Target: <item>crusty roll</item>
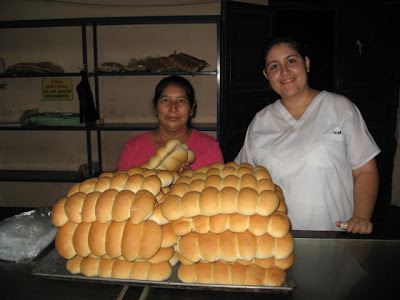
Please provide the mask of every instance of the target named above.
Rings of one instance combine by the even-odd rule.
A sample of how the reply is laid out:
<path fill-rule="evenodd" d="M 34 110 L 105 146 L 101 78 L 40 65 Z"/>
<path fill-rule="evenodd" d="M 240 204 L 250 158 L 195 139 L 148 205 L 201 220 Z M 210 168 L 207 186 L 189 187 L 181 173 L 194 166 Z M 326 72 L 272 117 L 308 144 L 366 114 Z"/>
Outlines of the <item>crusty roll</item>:
<path fill-rule="evenodd" d="M 170 223 L 170 220 L 166 219 L 162 213 L 161 206 L 161 204 L 157 204 L 159 205 L 156 205 L 153 211 L 153 213 L 150 217 L 149 220 L 151 220 L 155 222 L 160 225 L 164 225 L 165 224 Z"/>
<path fill-rule="evenodd" d="M 87 193 L 92 191 L 93 187 L 96 183 L 98 179 L 99 178 L 92 178 L 88 179 L 83 181 L 84 182 L 74 184 L 69 190 L 67 194 L 67 198 L 68 197 L 77 192 L 82 192 Z"/>
<path fill-rule="evenodd" d="M 178 139 L 170 139 L 165 145 L 161 146 L 157 149 L 155 154 L 150 157 L 146 163 L 144 163 L 140 166 L 141 168 L 154 169 L 166 170 L 173 171 L 178 171 L 182 170 L 182 164 L 186 164 L 189 165 L 193 163 L 195 159 L 194 152 L 190 151 L 185 143 L 181 143 Z"/>
<path fill-rule="evenodd" d="M 52 213 L 51 216 L 52 222 L 56 227 L 60 227 L 68 222 L 68 217 L 65 212 L 65 205 L 67 198 L 65 197 L 56 202 L 52 209 Z"/>
<path fill-rule="evenodd" d="M 216 284 L 248 285 L 263 286 L 279 286 L 283 284 L 286 278 L 286 272 L 283 270 L 276 267 L 265 269 L 253 264 L 247 266 L 239 263 L 230 264 L 226 264 L 222 262 L 217 262 L 213 263 L 198 263 L 190 265 L 180 265 L 178 271 L 178 277 L 182 282 L 193 283 Z"/>
<path fill-rule="evenodd" d="M 162 235 L 162 242 L 161 247 L 169 247 L 173 246 L 178 242 L 179 238 L 173 231 L 170 223 L 166 223 L 168 224 L 161 225 Z"/>
<path fill-rule="evenodd" d="M 70 222 L 65 223 L 62 227 L 58 228 L 55 238 L 55 247 L 60 256 L 67 259 L 73 258 L 76 254 L 76 251 L 73 244 L 73 236 L 75 232 L 75 230 L 78 225 L 78 224 Z"/>
<path fill-rule="evenodd" d="M 243 232 L 248 230 L 254 235 L 259 236 L 268 233 L 273 237 L 280 238 L 284 236 L 289 232 L 290 226 L 290 221 L 286 214 L 276 211 L 269 216 L 261 216 L 257 214 L 249 216 L 236 213 L 234 214 L 219 214 L 211 217 L 203 216 L 198 216 L 191 218 L 186 218 L 184 217 L 170 223 L 172 230 L 176 235 L 181 236 L 190 232 L 205 233 L 210 232 L 217 233 L 221 233 L 227 230 L 234 232 Z"/>
<path fill-rule="evenodd" d="M 132 261 L 138 259 L 148 259 L 155 255 L 161 246 L 162 240 L 162 231 L 159 225 L 153 221 L 148 220 L 139 224 L 134 224 L 130 222 L 126 222 L 121 244 L 121 249 L 122 257 L 126 260 Z"/>
<path fill-rule="evenodd" d="M 161 247 L 154 256 L 146 260 L 139 260 L 141 259 L 134 260 L 139 262 L 142 261 L 146 261 L 153 264 L 158 263 L 169 261 L 171 260 L 175 252 L 173 247 Z"/>
<path fill-rule="evenodd" d="M 267 216 L 273 213 L 279 205 L 279 198 L 275 192 L 268 190 L 264 190 L 259 193 L 255 190 L 251 188 L 244 188 L 239 191 L 231 187 L 224 188 L 220 191 L 214 187 L 210 186 L 205 188 L 200 192 L 193 191 L 185 194 L 182 198 L 176 195 L 170 194 L 161 204 L 161 211 L 165 218 L 172 221 L 177 220 L 183 217 L 194 217 L 199 215 L 212 216 L 219 214 L 228 214 L 239 213 L 247 216 L 257 214 Z"/>
<path fill-rule="evenodd" d="M 88 194 L 82 192 L 78 192 L 65 199 L 59 200 L 54 207 L 52 213 L 52 218 L 57 226 L 62 226 L 68 221 L 75 223 L 79 223 L 83 222 L 90 223 L 96 221 L 103 223 L 111 221 L 116 221 L 121 222 L 129 219 L 136 224 L 140 223 L 150 218 L 153 213 L 154 207 L 157 201 L 152 193 L 145 189 L 139 190 L 135 193 L 129 190 L 125 190 L 119 191 L 115 189 L 108 189 L 103 192 L 92 192 Z"/>
<path fill-rule="evenodd" d="M 171 264 L 167 261 L 153 264 L 147 261 L 139 262 L 133 262 L 124 260 L 88 257 L 83 257 L 77 256 L 72 259 L 67 261 L 66 266 L 67 270 L 73 274 L 81 273 L 86 276 L 92 277 L 95 276 L 111 278 L 131 279 L 140 280 L 162 281 L 167 279 L 171 276 L 172 270 Z"/>
<path fill-rule="evenodd" d="M 78 224 L 78 225 L 75 229 L 75 231 L 72 238 L 72 242 L 77 255 L 84 257 L 89 256 L 87 255 L 91 254 L 91 250 L 89 246 L 89 234 L 91 227 L 92 223 L 85 223 L 83 222 Z"/>
<path fill-rule="evenodd" d="M 247 231 L 240 233 L 234 233 L 230 231 L 226 231 L 220 234 L 210 233 L 203 234 L 193 233 L 187 234 L 181 237 L 176 246 L 176 250 L 181 256 L 190 261 L 195 263 L 201 260 L 209 262 L 213 262 L 220 260 L 231 262 L 238 260 L 250 261 L 256 258 L 260 259 L 264 259 L 272 257 L 276 259 L 286 259 L 293 251 L 294 243 L 290 232 L 282 238 L 275 238 L 268 234 L 257 237 Z"/>

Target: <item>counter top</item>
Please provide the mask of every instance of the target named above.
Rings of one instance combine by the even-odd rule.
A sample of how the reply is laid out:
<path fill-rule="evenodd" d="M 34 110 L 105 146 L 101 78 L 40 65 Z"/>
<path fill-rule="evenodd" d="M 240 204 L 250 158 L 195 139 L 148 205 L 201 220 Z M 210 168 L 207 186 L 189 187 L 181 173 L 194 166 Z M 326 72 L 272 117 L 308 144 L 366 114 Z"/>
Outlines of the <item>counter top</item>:
<path fill-rule="evenodd" d="M 4 295 L 9 295 L 4 299 L 142 299 L 192 299 L 240 299 L 250 297 L 254 299 L 263 299 L 267 296 L 273 299 L 367 299 L 381 297 L 383 293 L 397 292 L 398 272 L 400 265 L 400 239 L 396 236 L 386 236 L 379 233 L 364 236 L 348 234 L 343 232 L 326 232 L 292 231 L 295 241 L 295 261 L 290 271 L 296 286 L 290 293 L 271 292 L 257 292 L 242 290 L 238 292 L 231 292 L 219 291 L 214 289 L 160 288 L 149 287 L 145 285 L 132 286 L 128 284 L 114 284 L 90 282 L 75 280 L 60 280 L 33 275 L 32 271 L 48 253 L 54 250 L 54 245 L 50 245 L 43 253 L 33 261 L 27 264 L 0 261 L 0 278 Z"/>

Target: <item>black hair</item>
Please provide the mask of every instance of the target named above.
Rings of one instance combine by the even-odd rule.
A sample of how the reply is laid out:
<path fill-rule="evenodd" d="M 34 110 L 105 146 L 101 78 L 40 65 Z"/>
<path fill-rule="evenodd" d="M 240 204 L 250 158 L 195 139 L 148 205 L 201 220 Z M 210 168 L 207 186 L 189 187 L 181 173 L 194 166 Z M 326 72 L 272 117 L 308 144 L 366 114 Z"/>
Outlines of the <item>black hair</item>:
<path fill-rule="evenodd" d="M 157 104 L 160 97 L 165 89 L 166 88 L 171 85 L 177 86 L 181 88 L 185 91 L 189 101 L 191 109 L 196 107 L 195 94 L 194 89 L 190 82 L 185 78 L 177 75 L 173 75 L 162 79 L 158 84 L 155 89 L 155 92 L 153 100 L 153 104 L 155 111 L 157 108 Z"/>
<path fill-rule="evenodd" d="M 274 46 L 282 44 L 287 44 L 294 50 L 300 54 L 304 60 L 307 55 L 306 49 L 302 43 L 297 41 L 293 38 L 289 36 L 279 36 L 275 37 L 272 37 L 266 41 L 264 48 L 264 66 L 266 62 L 266 57 L 268 56 L 269 52 Z"/>

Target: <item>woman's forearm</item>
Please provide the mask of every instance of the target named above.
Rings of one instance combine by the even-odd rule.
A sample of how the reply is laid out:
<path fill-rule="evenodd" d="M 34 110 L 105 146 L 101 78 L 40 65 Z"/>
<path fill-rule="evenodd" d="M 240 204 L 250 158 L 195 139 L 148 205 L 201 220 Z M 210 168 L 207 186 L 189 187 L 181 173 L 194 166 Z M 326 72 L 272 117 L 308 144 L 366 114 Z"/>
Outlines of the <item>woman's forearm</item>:
<path fill-rule="evenodd" d="M 372 220 L 371 219 L 374 209 L 378 191 L 379 185 L 379 177 L 375 159 L 373 159 L 361 167 L 353 171 L 354 180 L 354 212 L 352 216 L 368 220 Z"/>

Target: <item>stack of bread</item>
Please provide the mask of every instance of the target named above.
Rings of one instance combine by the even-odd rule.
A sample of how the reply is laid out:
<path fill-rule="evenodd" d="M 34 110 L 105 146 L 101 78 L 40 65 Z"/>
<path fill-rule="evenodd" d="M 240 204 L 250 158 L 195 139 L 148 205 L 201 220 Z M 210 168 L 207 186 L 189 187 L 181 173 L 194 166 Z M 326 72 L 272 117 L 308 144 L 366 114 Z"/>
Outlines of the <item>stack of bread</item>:
<path fill-rule="evenodd" d="M 174 184 L 179 176 L 178 172 L 183 164 L 191 164 L 194 160 L 194 154 L 183 144 L 178 140 L 171 140 L 164 146 L 160 147 L 155 155 L 150 158 L 146 165 L 153 168 L 133 167 L 126 171 L 106 172 L 95 178 L 88 179 L 71 187 L 66 197 L 58 201 L 52 209 L 52 221 L 58 228 L 55 240 L 55 246 L 60 256 L 68 260 L 66 267 L 73 274 L 81 273 L 88 276 L 145 280 L 164 280 L 170 277 L 172 271 L 172 267 L 177 261 L 173 246 L 176 244 L 178 237 L 173 234 L 169 224 L 158 225 L 156 216 L 153 212 L 155 206 L 169 190 L 170 186 Z"/>
<path fill-rule="evenodd" d="M 287 210 L 281 189 L 274 183 L 265 167 L 253 167 L 247 163 L 239 165 L 233 162 L 226 164 L 216 163 L 209 167 L 202 167 L 195 171 L 189 170 L 182 173 L 182 164 L 190 165 L 195 159 L 194 154 L 182 143 L 177 140 L 171 140 L 164 146 L 160 147 L 147 163 L 129 170 L 103 173 L 98 177 L 86 180 L 71 187 L 66 197 L 58 201 L 52 211 L 52 222 L 59 227 L 55 241 L 56 250 L 67 262 L 66 268 L 73 274 L 81 273 L 86 276 L 163 281 L 171 276 L 173 266 L 179 261 L 178 278 L 183 282 L 244 285 L 256 285 L 279 286 L 285 281 L 286 271 L 293 263 L 293 239 L 289 231 L 290 222 L 286 214 Z"/>
<path fill-rule="evenodd" d="M 281 189 L 272 182 L 270 175 L 264 167 L 253 168 L 250 164 L 237 164 L 233 162 L 224 165 L 217 162 L 210 167 L 202 167 L 195 171 L 188 170 L 179 178 L 170 192 L 164 199 L 161 205 L 162 215 L 171 222 L 172 231 L 180 237 L 175 248 L 181 263 L 178 270 L 178 278 L 184 282 L 223 284 L 280 286 L 285 280 L 286 271 L 292 264 L 294 260 L 293 249 L 293 239 L 289 231 L 290 227 L 290 221 L 286 214 L 287 210 Z"/>

